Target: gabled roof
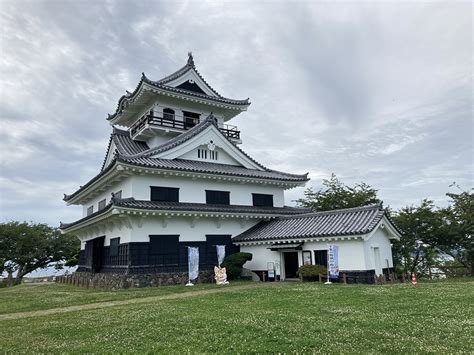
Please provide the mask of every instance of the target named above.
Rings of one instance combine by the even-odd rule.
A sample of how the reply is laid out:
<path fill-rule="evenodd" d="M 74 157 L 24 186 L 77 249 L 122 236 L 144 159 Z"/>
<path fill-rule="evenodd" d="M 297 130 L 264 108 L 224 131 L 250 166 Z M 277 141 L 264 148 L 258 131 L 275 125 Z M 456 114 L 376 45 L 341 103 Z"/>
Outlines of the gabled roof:
<path fill-rule="evenodd" d="M 150 79 L 143 72 L 141 78 L 134 91 L 132 92 L 128 92 L 119 99 L 115 113 L 109 114 L 107 120 L 112 120 L 121 113 L 125 105 L 134 101 L 136 97 L 139 95 L 144 83 L 154 88 L 165 91 L 203 99 L 208 101 L 226 104 L 233 106 L 242 106 L 244 109 L 250 105 L 249 98 L 242 100 L 231 99 L 221 96 L 216 90 L 212 88 L 197 70 L 191 53 L 188 53 L 188 61 L 182 68 L 160 80 L 154 81 Z M 208 95 L 195 91 L 169 85 L 169 83 L 188 73 L 191 70 L 199 77 L 206 86 L 214 95 Z"/>
<path fill-rule="evenodd" d="M 219 130 L 217 119 L 211 114 L 191 129 L 169 140 L 163 144 L 145 151 L 135 154 L 121 154 L 123 158 L 147 158 L 170 150 L 183 144 L 184 143 L 197 136 L 209 127 L 212 126 L 216 127 L 216 133 L 226 141 L 230 143 L 232 148 L 236 150 L 262 170 L 271 171 L 255 160 L 235 144 Z"/>
<path fill-rule="evenodd" d="M 145 200 L 136 200 L 133 198 L 128 198 L 120 199 L 113 197 L 107 206 L 103 209 L 95 212 L 72 223 L 61 223 L 59 228 L 64 229 L 80 224 L 98 216 L 105 214 L 113 208 L 119 208 L 135 210 L 158 211 L 169 212 L 167 211 L 209 213 L 213 214 L 218 213 L 245 215 L 260 215 L 269 216 L 288 215 L 304 213 L 308 211 L 307 209 L 284 206 L 285 207 L 264 207 L 241 205 L 224 205 L 197 203 L 149 201 Z"/>
<path fill-rule="evenodd" d="M 146 143 L 141 141 L 135 141 L 130 138 L 129 132 L 125 130 L 121 130 L 113 126 L 113 131 L 110 136 L 106 154 L 101 169 L 101 171 L 105 169 L 107 160 L 110 154 L 132 155 L 141 153 L 150 149 Z M 117 151 L 110 152 L 112 148 Z"/>
<path fill-rule="evenodd" d="M 384 210 L 381 204 L 377 204 L 369 206 L 329 211 L 304 214 L 286 217 L 280 217 L 270 221 L 263 221 L 248 230 L 237 236 L 232 240 L 236 242 L 267 241 L 293 239 L 300 239 L 316 237 L 330 237 L 352 235 L 361 235 L 371 233 L 385 216 L 388 221 L 399 234 L 399 232 L 391 221 L 386 210 Z"/>
<path fill-rule="evenodd" d="M 292 174 L 269 169 L 256 161 L 236 145 L 231 142 L 219 129 L 214 130 L 232 145 L 233 149 L 235 149 L 255 164 L 260 169 L 251 169 L 243 167 L 231 165 L 182 159 L 175 159 L 153 158 L 152 156 L 172 149 L 182 144 L 198 135 L 213 124 L 217 129 L 217 120 L 211 115 L 191 129 L 180 135 L 173 138 L 161 145 L 150 149 L 145 142 L 131 140 L 128 132 L 114 128 L 109 144 L 108 151 L 100 173 L 94 177 L 88 182 L 70 195 L 64 194 L 64 201 L 68 201 L 78 195 L 113 169 L 116 164 L 120 163 L 156 169 L 220 175 L 227 176 L 243 177 L 256 179 L 273 180 L 284 182 L 301 184 L 309 180 L 308 173 L 304 174 Z M 113 158 L 108 165 L 106 165 L 108 154 L 114 154 Z M 111 146 L 112 141 L 115 145 L 117 152 L 110 152 Z"/>

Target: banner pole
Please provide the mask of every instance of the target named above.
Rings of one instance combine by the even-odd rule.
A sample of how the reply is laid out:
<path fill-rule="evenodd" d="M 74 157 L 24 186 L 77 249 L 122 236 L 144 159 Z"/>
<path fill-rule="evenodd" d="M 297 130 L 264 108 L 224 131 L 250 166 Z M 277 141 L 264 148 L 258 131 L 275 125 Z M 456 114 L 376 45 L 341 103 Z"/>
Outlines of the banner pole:
<path fill-rule="evenodd" d="M 328 243 L 327 258 L 328 262 L 327 269 L 327 282 L 326 280 L 325 284 L 331 284 L 330 277 L 330 246 Z"/>

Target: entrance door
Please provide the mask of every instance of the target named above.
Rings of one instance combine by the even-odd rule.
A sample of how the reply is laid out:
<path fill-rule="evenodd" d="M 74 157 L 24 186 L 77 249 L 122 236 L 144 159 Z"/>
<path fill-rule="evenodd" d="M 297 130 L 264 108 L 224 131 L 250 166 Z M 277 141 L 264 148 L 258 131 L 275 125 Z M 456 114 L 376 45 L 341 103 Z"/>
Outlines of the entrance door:
<path fill-rule="evenodd" d="M 92 242 L 92 272 L 100 272 L 100 271 L 102 264 L 102 258 L 104 243 L 105 237 L 101 237 L 94 239 Z"/>
<path fill-rule="evenodd" d="M 297 276 L 297 271 L 299 266 L 298 259 L 298 253 L 296 252 L 286 252 L 285 251 L 284 256 L 285 277 L 286 278 L 296 278 Z"/>
<path fill-rule="evenodd" d="M 375 274 L 378 276 L 382 274 L 383 273 L 380 256 L 380 248 L 376 247 L 373 248 L 374 254 L 374 260 Z"/>

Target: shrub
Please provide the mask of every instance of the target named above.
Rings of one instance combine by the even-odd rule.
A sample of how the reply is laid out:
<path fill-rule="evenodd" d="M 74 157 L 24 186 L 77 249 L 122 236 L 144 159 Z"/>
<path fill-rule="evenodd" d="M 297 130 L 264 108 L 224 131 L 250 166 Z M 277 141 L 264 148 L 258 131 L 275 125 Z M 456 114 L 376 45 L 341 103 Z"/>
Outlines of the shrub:
<path fill-rule="evenodd" d="M 304 265 L 299 268 L 297 273 L 300 278 L 305 281 L 319 281 L 319 275 L 326 275 L 327 273 L 327 268 L 323 266 L 319 265 Z"/>
<path fill-rule="evenodd" d="M 231 280 L 239 279 L 242 271 L 243 265 L 248 261 L 252 260 L 252 253 L 239 252 L 234 254 L 227 256 L 224 260 L 221 266 L 226 268 L 226 271 L 228 279 Z"/>

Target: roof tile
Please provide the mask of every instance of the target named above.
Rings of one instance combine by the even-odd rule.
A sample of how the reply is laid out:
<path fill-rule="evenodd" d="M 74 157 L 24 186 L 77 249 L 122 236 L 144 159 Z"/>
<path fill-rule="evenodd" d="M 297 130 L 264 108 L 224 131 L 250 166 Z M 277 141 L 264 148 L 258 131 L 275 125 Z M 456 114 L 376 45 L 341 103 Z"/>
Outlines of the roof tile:
<path fill-rule="evenodd" d="M 380 204 L 368 206 L 330 211 L 302 214 L 286 217 L 280 217 L 270 221 L 263 221 L 234 238 L 233 241 L 237 242 L 258 241 L 266 241 L 286 239 L 293 239 L 305 237 L 313 237 L 336 236 L 365 234 L 372 231 L 386 213 Z"/>

